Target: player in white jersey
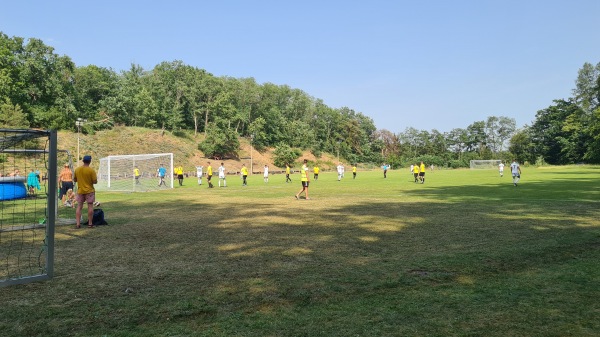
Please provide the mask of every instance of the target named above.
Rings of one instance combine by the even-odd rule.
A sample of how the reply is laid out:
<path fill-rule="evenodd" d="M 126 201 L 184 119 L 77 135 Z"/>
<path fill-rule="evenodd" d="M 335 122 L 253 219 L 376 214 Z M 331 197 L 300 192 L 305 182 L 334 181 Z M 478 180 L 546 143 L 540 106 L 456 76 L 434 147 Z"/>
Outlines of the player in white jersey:
<path fill-rule="evenodd" d="M 337 165 L 338 181 L 341 181 L 342 176 L 343 178 L 344 172 L 344 165 L 343 167 L 342 163 L 339 163 L 338 167 Z"/>
<path fill-rule="evenodd" d="M 226 181 L 225 172 L 225 168 L 223 163 L 220 164 L 222 165 L 218 168 L 219 180 L 219 187 L 225 187 L 227 186 Z M 223 182 L 223 186 L 221 186 L 221 182 Z"/>
<path fill-rule="evenodd" d="M 267 165 L 264 165 L 264 169 L 263 178 L 265 183 L 268 183 L 269 173 L 269 169 Z"/>
<path fill-rule="evenodd" d="M 202 185 L 203 170 L 203 166 L 196 166 L 197 170 L 197 174 L 198 182 L 199 185 Z"/>
<path fill-rule="evenodd" d="M 521 171 L 519 163 L 514 159 L 510 166 L 513 179 L 513 182 L 514 186 L 517 186 L 518 181 L 519 183 Z"/>

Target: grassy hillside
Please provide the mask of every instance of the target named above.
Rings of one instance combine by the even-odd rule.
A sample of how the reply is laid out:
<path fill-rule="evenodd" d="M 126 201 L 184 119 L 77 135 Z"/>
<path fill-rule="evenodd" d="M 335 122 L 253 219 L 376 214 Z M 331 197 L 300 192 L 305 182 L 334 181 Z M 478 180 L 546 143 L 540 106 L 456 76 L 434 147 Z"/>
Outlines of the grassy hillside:
<path fill-rule="evenodd" d="M 96 163 L 100 158 L 113 155 L 159 153 L 173 153 L 175 165 L 183 165 L 185 172 L 195 172 L 195 166 L 204 165 L 208 160 L 198 148 L 198 144 L 202 141 L 204 136 L 200 134 L 194 136 L 192 132 L 185 132 L 183 137 L 177 137 L 172 132 L 135 127 L 122 127 L 118 126 L 110 130 L 99 131 L 92 135 L 79 134 L 80 142 L 80 157 L 86 154 L 91 154 Z M 223 160 L 228 169 L 239 169 L 242 164 L 250 165 L 251 148 L 248 139 L 240 139 L 241 148 L 238 154 L 238 158 Z M 77 155 L 77 133 L 62 131 L 58 133 L 59 149 L 69 151 L 75 159 Z M 252 153 L 254 171 L 260 171 L 265 164 L 274 169 L 272 149 L 260 153 L 253 148 Z M 316 158 L 307 151 L 301 157 L 317 162 L 326 170 L 335 166 L 335 157 L 324 154 L 321 158 Z M 300 162 L 299 158 L 298 167 Z"/>

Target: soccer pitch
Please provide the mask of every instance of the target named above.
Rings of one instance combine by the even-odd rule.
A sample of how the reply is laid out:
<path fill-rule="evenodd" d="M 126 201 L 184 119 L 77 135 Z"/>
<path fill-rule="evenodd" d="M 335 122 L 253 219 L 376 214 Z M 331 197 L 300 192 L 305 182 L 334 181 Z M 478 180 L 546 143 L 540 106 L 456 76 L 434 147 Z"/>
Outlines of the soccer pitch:
<path fill-rule="evenodd" d="M 519 187 L 514 187 L 508 169 L 501 178 L 496 170 L 427 170 L 425 184 L 415 183 L 408 169 L 389 171 L 385 180 L 381 171 L 359 171 L 355 180 L 350 172 L 338 183 L 336 173 L 326 172 L 310 182 L 310 200 L 295 200 L 294 195 L 301 189 L 298 173 L 290 175 L 294 182 L 285 184 L 285 175 L 271 175 L 267 184 L 261 175 L 251 175 L 245 188 L 238 176 L 227 176 L 227 187 L 207 188 L 206 178 L 200 187 L 192 176 L 184 180 L 184 186 L 170 190 L 142 193 L 97 193 L 110 225 L 93 229 L 57 228 L 55 276 L 51 281 L 0 289 L 0 331 L 7 335 L 226 336 L 596 336 L 600 330 L 600 167 L 584 166 L 524 168 Z"/>

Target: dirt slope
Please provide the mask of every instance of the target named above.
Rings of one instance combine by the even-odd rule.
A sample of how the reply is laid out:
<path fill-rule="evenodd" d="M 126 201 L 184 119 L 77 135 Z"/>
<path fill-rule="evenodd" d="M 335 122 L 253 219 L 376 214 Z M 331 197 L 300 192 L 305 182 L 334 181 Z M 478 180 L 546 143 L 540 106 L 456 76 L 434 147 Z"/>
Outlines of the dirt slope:
<path fill-rule="evenodd" d="M 271 171 L 276 171 L 284 168 L 276 168 L 273 162 L 272 148 L 261 153 L 251 148 L 248 139 L 240 139 L 241 148 L 238 154 L 239 158 L 221 160 L 207 159 L 198 148 L 198 143 L 203 139 L 202 135 L 194 136 L 192 132 L 183 137 L 174 136 L 171 132 L 164 132 L 157 130 L 134 127 L 122 127 L 118 126 L 111 130 L 99 131 L 92 135 L 79 134 L 79 153 L 80 157 L 86 154 L 92 155 L 96 168 L 99 159 L 111 155 L 162 153 L 174 153 L 174 164 L 183 166 L 185 172 L 194 175 L 196 170 L 195 166 L 206 166 L 209 160 L 215 169 L 222 161 L 229 172 L 238 172 L 243 163 L 250 169 L 250 158 L 252 153 L 253 172 L 261 172 L 265 164 L 269 166 Z M 58 136 L 58 147 L 62 150 L 68 150 L 75 159 L 77 155 L 77 143 L 78 133 L 59 131 Z M 325 154 L 319 159 L 306 150 L 294 166 L 300 167 L 301 159 L 307 159 L 312 162 L 317 162 L 325 171 L 335 166 L 336 158 Z"/>

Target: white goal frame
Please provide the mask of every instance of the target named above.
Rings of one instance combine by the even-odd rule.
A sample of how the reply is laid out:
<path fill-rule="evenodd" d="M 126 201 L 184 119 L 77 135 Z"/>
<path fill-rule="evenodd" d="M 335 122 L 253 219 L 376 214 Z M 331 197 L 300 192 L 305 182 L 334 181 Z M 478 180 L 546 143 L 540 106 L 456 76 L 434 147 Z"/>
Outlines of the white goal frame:
<path fill-rule="evenodd" d="M 117 155 L 108 156 L 100 159 L 100 163 L 97 174 L 98 178 L 97 190 L 128 192 L 141 192 L 154 191 L 174 187 L 174 182 L 173 171 L 174 167 L 173 158 L 173 153 L 159 153 L 157 154 Z M 164 178 L 165 186 L 159 186 L 159 180 L 157 172 L 161 164 L 165 167 L 166 173 Z M 138 180 L 133 173 L 136 167 L 138 167 L 140 174 Z"/>
<path fill-rule="evenodd" d="M 470 169 L 498 169 L 498 165 L 503 161 L 498 159 L 494 159 L 492 160 L 470 160 Z"/>

